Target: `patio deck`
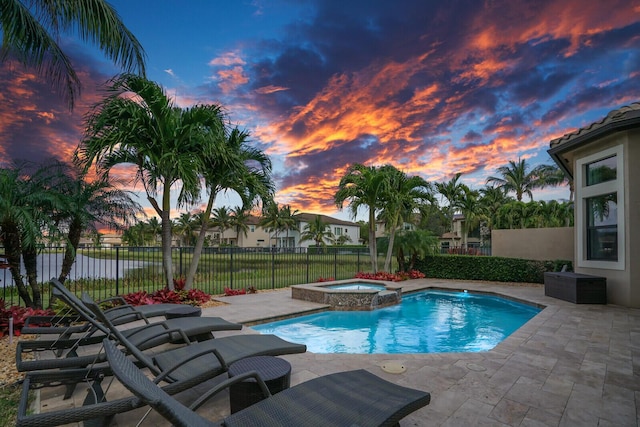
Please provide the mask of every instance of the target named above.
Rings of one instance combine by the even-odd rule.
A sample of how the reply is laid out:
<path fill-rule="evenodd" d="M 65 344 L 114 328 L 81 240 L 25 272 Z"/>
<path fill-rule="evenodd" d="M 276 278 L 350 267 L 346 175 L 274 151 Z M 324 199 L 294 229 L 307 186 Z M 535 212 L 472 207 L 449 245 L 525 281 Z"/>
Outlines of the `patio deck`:
<path fill-rule="evenodd" d="M 640 310 L 611 305 L 578 305 L 545 296 L 543 285 L 511 286 L 503 284 L 427 279 L 404 282 L 403 293 L 429 288 L 465 289 L 496 293 L 546 306 L 538 315 L 491 351 L 478 353 L 454 353 L 386 355 L 306 354 L 284 356 L 292 365 L 291 386 L 320 375 L 352 369 L 364 368 L 392 382 L 429 391 L 432 397 L 431 404 L 401 421 L 401 426 L 640 426 Z M 288 290 L 219 298 L 229 304 L 203 310 L 203 315 L 219 316 L 231 321 L 251 324 L 259 320 L 286 317 L 321 309 L 323 305 L 292 299 Z M 58 389 L 43 390 L 40 402 L 43 411 L 81 404 L 86 392 L 80 386 L 73 399 L 62 402 Z M 228 394 L 224 393 L 198 411 L 211 419 L 219 419 L 229 412 Z M 145 412 L 143 408 L 117 416 L 114 425 L 133 426 Z M 400 361 L 407 369 L 403 374 L 388 374 L 379 367 L 390 361 Z M 178 396 L 187 403 L 209 387 L 209 382 Z M 152 412 L 141 425 L 168 425 L 162 418 Z M 115 381 L 107 395 L 111 399 L 124 391 Z M 245 328 L 241 333 L 252 333 L 251 328 Z M 238 332 L 217 333 L 222 336 Z"/>

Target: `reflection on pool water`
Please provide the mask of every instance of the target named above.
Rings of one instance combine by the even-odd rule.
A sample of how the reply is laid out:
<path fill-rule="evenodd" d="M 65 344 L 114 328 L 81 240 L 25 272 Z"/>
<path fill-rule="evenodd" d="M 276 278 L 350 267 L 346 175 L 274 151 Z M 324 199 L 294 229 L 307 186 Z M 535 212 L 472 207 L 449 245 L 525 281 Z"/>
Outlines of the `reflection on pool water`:
<path fill-rule="evenodd" d="M 429 290 L 404 297 L 401 304 L 373 311 L 331 311 L 253 326 L 258 332 L 274 334 L 289 341 L 307 344 L 308 351 L 318 353 L 381 354 L 408 353 L 465 352 L 487 351 L 491 349 L 537 314 L 541 310 L 535 307 L 494 296 L 470 293 Z"/>

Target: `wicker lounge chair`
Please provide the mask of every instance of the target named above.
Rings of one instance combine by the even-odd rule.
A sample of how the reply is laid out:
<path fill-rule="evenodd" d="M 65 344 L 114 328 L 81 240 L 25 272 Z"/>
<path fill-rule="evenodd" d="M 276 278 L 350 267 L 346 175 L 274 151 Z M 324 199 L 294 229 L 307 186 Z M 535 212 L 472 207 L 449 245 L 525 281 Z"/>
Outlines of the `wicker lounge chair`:
<path fill-rule="evenodd" d="M 111 374 L 109 365 L 101 364 L 106 358 L 103 351 L 98 354 L 73 358 L 76 363 L 67 365 L 76 369 L 27 373 L 23 385 L 23 391 L 18 410 L 17 426 L 34 427 L 52 426 L 83 421 L 85 426 L 91 425 L 106 426 L 113 415 L 145 405 L 138 398 L 130 397 L 108 402 L 104 398 L 100 383 L 103 377 Z M 274 356 L 306 352 L 306 346 L 286 341 L 274 335 L 240 334 L 200 342 L 154 354 L 146 354 L 138 348 L 102 314 L 98 306 L 88 295 L 84 294 L 83 301 L 110 330 L 113 341 L 122 345 L 124 351 L 133 357 L 137 365 L 148 368 L 153 374 L 156 382 L 168 383 L 162 388 L 169 394 L 178 393 L 226 372 L 231 364 L 247 357 L 267 355 Z M 75 384 L 82 381 L 88 381 L 93 392 L 88 394 L 83 407 L 27 415 L 28 389 L 56 384 Z"/>
<path fill-rule="evenodd" d="M 87 358 L 81 361 L 77 359 L 77 349 L 81 346 L 100 343 L 107 336 L 111 334 L 108 327 L 96 319 L 92 311 L 87 308 L 81 300 L 74 296 L 64 295 L 63 297 L 78 314 L 76 320 L 84 319 L 84 323 L 58 327 L 35 327 L 23 328 L 23 333 L 40 333 L 45 334 L 60 333 L 59 337 L 54 340 L 20 341 L 16 350 L 16 364 L 18 371 L 26 371 L 70 367 L 85 366 L 92 363 L 93 359 Z M 213 337 L 212 332 L 236 330 L 242 329 L 242 325 L 230 322 L 218 317 L 190 317 L 188 318 L 176 318 L 132 328 L 122 332 L 125 337 L 140 350 L 146 350 L 169 342 L 176 343 L 188 343 L 192 340 L 202 341 Z M 25 360 L 22 354 L 36 352 L 51 351 L 58 357 L 65 355 L 64 359 L 51 359 Z M 82 333 L 81 338 L 71 339 L 72 333 Z M 112 316 L 107 313 L 101 312 L 112 323 Z M 54 287 L 54 293 L 58 291 Z"/>
<path fill-rule="evenodd" d="M 364 370 L 349 371 L 319 377 L 280 392 L 272 397 L 266 385 L 254 371 L 223 382 L 201 397 L 188 408 L 169 395 L 148 378 L 110 342 L 104 342 L 105 352 L 114 374 L 124 386 L 174 425 L 182 427 L 243 426 L 394 426 L 407 415 L 429 404 L 430 393 L 395 385 Z M 257 381 L 265 395 L 265 399 L 228 417 L 221 422 L 214 423 L 193 412 L 208 399 L 227 387 L 252 376 Z"/>

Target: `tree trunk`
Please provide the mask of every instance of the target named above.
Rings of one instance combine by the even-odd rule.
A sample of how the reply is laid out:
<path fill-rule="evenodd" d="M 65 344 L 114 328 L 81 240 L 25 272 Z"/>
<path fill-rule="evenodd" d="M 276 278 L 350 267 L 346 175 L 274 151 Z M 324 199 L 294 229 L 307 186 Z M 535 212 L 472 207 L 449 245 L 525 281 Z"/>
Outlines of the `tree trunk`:
<path fill-rule="evenodd" d="M 13 224 L 2 223 L 3 239 L 2 239 L 5 251 L 5 255 L 10 266 L 10 272 L 20 297 L 24 302 L 27 307 L 34 307 L 34 303 L 28 290 L 24 282 L 20 271 L 21 259 L 21 254 L 20 233 L 17 227 Z"/>
<path fill-rule="evenodd" d="M 377 263 L 377 245 L 375 233 L 375 213 L 374 209 L 370 205 L 369 212 L 369 248 L 371 261 L 372 271 L 374 274 L 377 273 L 378 268 Z"/>
<path fill-rule="evenodd" d="M 398 250 L 397 258 L 398 264 L 398 271 L 402 272 L 405 271 L 405 264 L 404 253 L 402 248 L 401 246 Z"/>
<path fill-rule="evenodd" d="M 42 309 L 42 301 L 41 288 L 37 279 L 37 250 L 35 246 L 27 248 L 23 248 L 22 254 L 26 272 L 27 280 L 32 292 L 32 298 L 33 308 Z"/>
<path fill-rule="evenodd" d="M 397 226 L 397 218 L 390 220 L 389 240 L 386 257 L 385 258 L 384 271 L 390 272 L 391 266 L 391 261 L 393 250 L 393 248 Z"/>
<path fill-rule="evenodd" d="M 172 223 L 170 218 L 171 204 L 170 195 L 171 187 L 168 180 L 164 184 L 163 189 L 162 208 L 158 209 L 157 202 L 155 205 L 156 210 L 161 217 L 162 229 L 162 247 L 163 269 L 164 270 L 167 289 L 174 290 L 172 262 Z"/>
<path fill-rule="evenodd" d="M 215 194 L 211 194 L 208 201 L 207 206 L 203 215 L 200 232 L 197 238 L 192 258 L 187 275 L 184 289 L 187 290 L 192 288 L 194 280 L 205 239 L 208 224 L 213 205 L 215 198 Z"/>
<path fill-rule="evenodd" d="M 78 246 L 82 230 L 82 224 L 78 221 L 74 220 L 70 226 L 68 237 L 68 242 L 66 246 L 60 274 L 58 279 L 63 285 L 66 280 L 75 261 Z"/>

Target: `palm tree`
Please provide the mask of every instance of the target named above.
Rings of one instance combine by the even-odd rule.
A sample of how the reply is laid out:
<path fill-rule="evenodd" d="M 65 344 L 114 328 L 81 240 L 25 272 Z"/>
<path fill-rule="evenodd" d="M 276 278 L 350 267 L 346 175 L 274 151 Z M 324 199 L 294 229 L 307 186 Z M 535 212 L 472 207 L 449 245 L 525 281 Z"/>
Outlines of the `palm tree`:
<path fill-rule="evenodd" d="M 114 230 L 119 230 L 134 222 L 136 215 L 143 214 L 141 206 L 132 200 L 131 193 L 118 189 L 115 185 L 122 186 L 122 182 L 111 182 L 105 177 L 88 182 L 81 170 L 63 162 L 56 162 L 42 168 L 34 175 L 33 179 L 38 181 L 40 186 L 53 193 L 59 194 L 62 201 L 62 206 L 53 212 L 54 218 L 60 229 L 66 230 L 66 239 L 68 243 L 65 248 L 61 271 L 58 280 L 64 284 L 74 262 L 82 233 L 88 230 L 94 234 L 98 233 L 97 225 L 102 225 Z"/>
<path fill-rule="evenodd" d="M 46 213 L 62 207 L 62 202 L 58 194 L 49 191 L 38 181 L 33 179 L 29 164 L 23 163 L 6 168 L 0 168 L 0 241 L 4 249 L 10 272 L 20 297 L 28 307 L 41 308 L 42 304 L 41 288 L 37 280 L 37 246 L 42 236 L 42 230 L 47 228 L 52 232 L 56 229 L 51 216 Z M 24 281 L 20 271 L 21 259 L 24 263 L 27 275 L 27 281 L 31 294 Z"/>
<path fill-rule="evenodd" d="M 459 180 L 462 174 L 457 172 L 452 179 L 446 182 L 440 183 L 435 183 L 436 189 L 447 201 L 448 205 L 446 213 L 448 217 L 451 226 L 450 231 L 453 231 L 453 216 L 455 212 L 455 209 L 461 198 L 463 197 L 466 186 L 462 183 Z"/>
<path fill-rule="evenodd" d="M 297 220 L 295 216 L 299 211 L 296 209 L 292 211 L 290 205 L 286 205 L 279 209 L 279 214 L 282 232 L 283 231 L 286 233 L 285 246 L 289 248 L 289 231 L 294 231 L 298 230 Z M 295 247 L 295 241 L 293 245 Z"/>
<path fill-rule="evenodd" d="M 175 230 L 181 238 L 181 244 L 184 246 L 192 246 L 195 240 L 196 218 L 197 217 L 188 212 L 182 214 L 175 220 L 175 224 L 174 228 Z"/>
<path fill-rule="evenodd" d="M 81 83 L 69 59 L 58 44 L 62 31 L 78 36 L 84 41 L 89 41 L 96 45 L 111 59 L 126 71 L 131 72 L 135 70 L 144 75 L 145 69 L 143 48 L 135 37 L 125 26 L 116 12 L 108 2 L 103 0 L 85 1 L 62 0 L 54 2 L 41 0 L 30 1 L 18 0 L 1 0 L 0 5 L 0 32 L 3 36 L 0 60 L 5 61 L 11 55 L 17 58 L 26 66 L 34 66 L 38 73 L 46 77 L 52 86 L 60 91 L 68 103 L 69 107 L 73 109 L 75 98 L 80 95 Z"/>
<path fill-rule="evenodd" d="M 276 240 L 277 243 L 278 239 L 278 235 L 282 228 L 282 223 L 280 215 L 280 210 L 278 204 L 275 202 L 269 202 L 264 204 L 260 221 L 259 220 L 259 225 L 265 229 L 268 233 L 274 233 L 271 238 Z"/>
<path fill-rule="evenodd" d="M 490 186 L 486 186 L 480 190 L 480 195 L 479 201 L 482 220 L 485 221 L 489 232 L 494 228 L 497 222 L 498 212 L 500 207 L 512 200 L 506 193 L 502 187 Z"/>
<path fill-rule="evenodd" d="M 200 199 L 201 175 L 206 168 L 205 160 L 221 147 L 217 143 L 224 133 L 224 127 L 221 117 L 221 107 L 216 105 L 199 105 L 185 109 L 176 108 L 159 85 L 136 75 L 126 74 L 113 79 L 108 89 L 111 95 L 95 106 L 88 117 L 86 134 L 76 153 L 77 161 L 87 169 L 95 162 L 96 167 L 102 174 L 108 174 L 112 167 L 123 164 L 131 164 L 136 166 L 136 180 L 143 185 L 149 202 L 161 219 L 163 266 L 168 289 L 173 289 L 173 270 L 171 252 L 171 190 L 174 185 L 181 184 L 177 202 L 178 207 L 193 205 Z"/>
<path fill-rule="evenodd" d="M 158 217 L 154 216 L 146 222 L 147 230 L 151 237 L 151 240 L 154 246 L 157 245 L 157 237 L 161 235 L 162 229 L 160 221 L 159 222 Z"/>
<path fill-rule="evenodd" d="M 555 187 L 562 185 L 568 185 L 570 192 L 569 201 L 573 201 L 574 189 L 574 184 L 572 179 L 567 175 L 556 165 L 549 165 L 543 164 L 536 167 L 532 172 L 534 174 L 538 177 L 539 183 L 539 188 L 542 189 L 548 186 Z"/>
<path fill-rule="evenodd" d="M 508 165 L 499 167 L 497 171 L 500 175 L 499 177 L 493 176 L 487 177 L 486 184 L 494 184 L 507 192 L 514 192 L 518 201 L 522 200 L 523 195 L 527 194 L 532 201 L 533 197 L 532 191 L 550 184 L 546 173 L 541 174 L 547 166 L 540 166 L 532 171 L 530 171 L 525 159 L 519 158 L 517 162 L 511 160 Z"/>
<path fill-rule="evenodd" d="M 236 127 L 229 132 L 224 129 L 223 135 L 217 134 L 211 136 L 210 142 L 214 148 L 209 154 L 204 157 L 204 167 L 201 173 L 209 196 L 205 210 L 200 234 L 197 239 L 186 282 L 185 288 L 190 289 L 194 279 L 205 238 L 205 233 L 217 194 L 222 191 L 229 190 L 236 192 L 240 197 L 243 203 L 243 209 L 247 210 L 254 206 L 259 200 L 268 201 L 272 200 L 275 189 L 271 174 L 272 166 L 270 159 L 265 153 L 254 147 L 249 146 L 249 132 L 240 130 Z M 230 219 L 225 228 L 231 227 L 233 223 Z"/>
<path fill-rule="evenodd" d="M 335 238 L 328 224 L 322 221 L 323 220 L 318 214 L 313 221 L 305 225 L 300 236 L 300 242 L 308 240 L 313 240 L 317 247 L 325 247 L 328 240 L 332 245 L 335 240 Z"/>
<path fill-rule="evenodd" d="M 384 267 L 384 271 L 390 271 L 396 231 L 401 224 L 408 220 L 412 220 L 413 215 L 424 205 L 434 201 L 431 192 L 431 187 L 429 183 L 419 176 L 408 177 L 405 173 L 390 165 L 381 167 L 381 171 L 385 176 L 388 181 L 381 198 L 383 206 L 381 216 L 385 221 L 385 228 L 389 235 L 389 242 Z"/>
<path fill-rule="evenodd" d="M 408 230 L 406 231 L 401 231 L 396 235 L 397 239 L 395 244 L 396 248 L 396 255 L 399 267 L 399 271 L 412 271 L 418 258 L 437 253 L 438 251 L 438 237 L 426 230 Z M 410 260 L 408 265 L 406 265 L 405 253 L 410 253 Z"/>
<path fill-rule="evenodd" d="M 239 206 L 237 206 L 231 210 L 231 214 L 232 220 L 231 226 L 236 232 L 236 245 L 239 245 L 240 232 L 246 237 L 249 229 L 247 222 L 251 216 L 247 210 Z"/>
<path fill-rule="evenodd" d="M 478 224 L 481 213 L 481 208 L 478 203 L 479 191 L 472 190 L 465 186 L 463 196 L 458 201 L 456 206 L 464 217 L 464 221 L 462 223 L 463 245 L 464 249 L 468 249 L 468 245 L 467 243 L 469 231 L 473 229 Z"/>
<path fill-rule="evenodd" d="M 359 208 L 363 207 L 368 208 L 369 246 L 372 269 L 374 273 L 378 271 L 377 258 L 377 249 L 375 232 L 376 230 L 376 215 L 380 207 L 380 199 L 385 188 L 385 178 L 376 167 L 369 167 L 356 163 L 349 167 L 345 175 L 341 178 L 338 190 L 333 198 L 338 208 L 342 209 L 345 201 L 349 201 L 349 209 L 353 218 L 357 217 Z"/>
<path fill-rule="evenodd" d="M 212 210 L 212 225 L 217 226 L 219 231 L 219 246 L 221 246 L 223 242 L 223 234 L 225 230 L 229 229 L 232 225 L 232 219 L 230 210 L 224 206 Z"/>

